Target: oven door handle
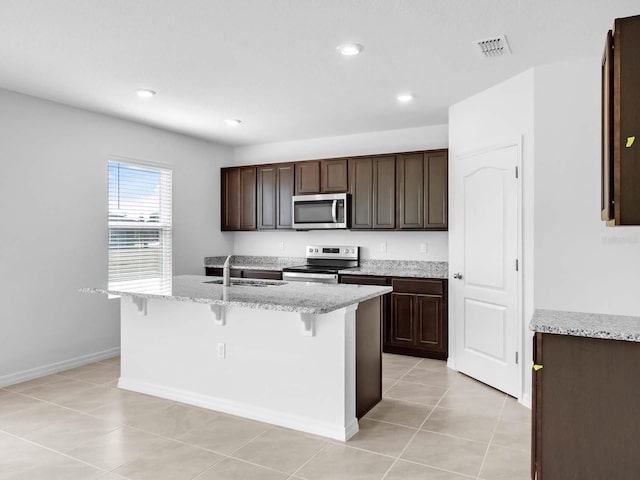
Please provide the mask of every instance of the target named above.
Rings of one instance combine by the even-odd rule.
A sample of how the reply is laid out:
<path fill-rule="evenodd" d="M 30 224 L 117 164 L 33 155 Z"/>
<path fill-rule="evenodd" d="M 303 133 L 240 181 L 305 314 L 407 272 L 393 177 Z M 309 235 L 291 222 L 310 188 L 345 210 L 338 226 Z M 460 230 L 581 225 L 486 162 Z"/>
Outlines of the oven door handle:
<path fill-rule="evenodd" d="M 334 199 L 332 203 L 332 215 L 333 223 L 337 223 L 337 204 L 338 200 L 336 199 Z"/>

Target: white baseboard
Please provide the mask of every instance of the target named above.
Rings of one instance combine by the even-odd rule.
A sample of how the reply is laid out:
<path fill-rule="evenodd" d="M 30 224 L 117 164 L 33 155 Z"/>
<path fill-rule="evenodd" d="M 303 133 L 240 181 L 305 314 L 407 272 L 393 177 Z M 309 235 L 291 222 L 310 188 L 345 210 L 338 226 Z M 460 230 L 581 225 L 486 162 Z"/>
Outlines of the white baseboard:
<path fill-rule="evenodd" d="M 532 408 L 532 399 L 530 394 L 526 394 L 522 396 L 522 397 L 519 401 L 522 405 L 530 409 Z"/>
<path fill-rule="evenodd" d="M 451 357 L 450 356 L 447 360 L 447 367 L 455 371 L 457 371 L 455 363 L 455 359 L 454 359 Z"/>
<path fill-rule="evenodd" d="M 0 387 L 12 385 L 41 377 L 73 368 L 78 367 L 120 355 L 120 347 L 114 347 L 114 348 L 50 364 L 6 375 L 0 377 Z"/>
<path fill-rule="evenodd" d="M 210 409 L 255 420 L 301 431 L 342 441 L 346 441 L 358 432 L 359 426 L 356 418 L 346 426 L 334 425 L 319 422 L 314 419 L 291 415 L 284 412 L 270 410 L 255 406 L 183 390 L 158 385 L 121 377 L 117 386 L 123 389 L 151 395 L 192 405 Z"/>

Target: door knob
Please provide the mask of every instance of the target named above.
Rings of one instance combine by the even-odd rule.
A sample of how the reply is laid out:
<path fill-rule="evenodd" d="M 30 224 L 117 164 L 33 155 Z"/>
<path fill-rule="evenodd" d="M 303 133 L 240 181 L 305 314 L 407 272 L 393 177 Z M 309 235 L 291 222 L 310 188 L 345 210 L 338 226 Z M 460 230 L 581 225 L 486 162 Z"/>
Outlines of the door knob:
<path fill-rule="evenodd" d="M 463 277 L 462 273 L 456 273 L 453 275 L 454 279 L 462 279 Z"/>

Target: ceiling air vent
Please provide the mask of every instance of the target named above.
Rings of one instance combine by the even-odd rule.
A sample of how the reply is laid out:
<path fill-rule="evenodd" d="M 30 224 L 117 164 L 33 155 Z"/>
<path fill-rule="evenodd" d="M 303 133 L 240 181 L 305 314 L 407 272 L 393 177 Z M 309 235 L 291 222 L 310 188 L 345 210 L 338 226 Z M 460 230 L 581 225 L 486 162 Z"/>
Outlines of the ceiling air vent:
<path fill-rule="evenodd" d="M 511 53 L 506 37 L 503 35 L 497 37 L 475 41 L 474 43 L 477 47 L 481 55 L 485 58 L 489 58 L 507 55 Z"/>

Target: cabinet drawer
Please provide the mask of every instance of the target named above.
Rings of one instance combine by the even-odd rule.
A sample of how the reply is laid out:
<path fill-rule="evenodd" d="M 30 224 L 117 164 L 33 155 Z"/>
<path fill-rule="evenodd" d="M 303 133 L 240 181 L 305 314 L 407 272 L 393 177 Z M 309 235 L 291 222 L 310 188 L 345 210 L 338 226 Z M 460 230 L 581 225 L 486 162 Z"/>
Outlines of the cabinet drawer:
<path fill-rule="evenodd" d="M 205 275 L 208 276 L 213 276 L 222 277 L 223 275 L 223 268 L 215 267 L 205 267 Z M 242 275 L 242 270 L 235 269 L 231 269 L 230 271 L 230 275 L 231 277 L 240 278 Z"/>
<path fill-rule="evenodd" d="M 428 294 L 437 295 L 443 295 L 444 291 L 443 280 L 429 280 L 407 279 L 394 279 L 392 281 L 393 291 L 400 293 Z"/>
<path fill-rule="evenodd" d="M 242 278 L 260 279 L 277 280 L 282 280 L 282 272 L 278 271 L 264 270 L 242 270 Z"/>
<path fill-rule="evenodd" d="M 390 285 L 390 281 L 389 277 L 366 276 L 350 275 L 342 275 L 341 278 L 340 283 L 349 284 L 374 285 L 386 286 Z"/>

